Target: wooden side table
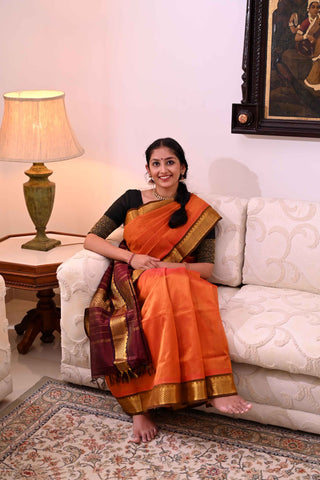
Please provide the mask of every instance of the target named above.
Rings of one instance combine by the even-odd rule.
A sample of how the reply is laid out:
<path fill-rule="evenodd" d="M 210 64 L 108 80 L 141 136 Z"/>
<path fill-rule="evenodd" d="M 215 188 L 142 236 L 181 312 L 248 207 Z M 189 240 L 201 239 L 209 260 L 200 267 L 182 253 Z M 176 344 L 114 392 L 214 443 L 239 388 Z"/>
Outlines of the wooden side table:
<path fill-rule="evenodd" d="M 20 246 L 34 236 L 34 234 L 9 235 L 0 239 L 0 271 L 5 281 L 6 286 L 28 290 L 37 291 L 38 302 L 36 308 L 28 311 L 21 323 L 15 326 L 16 333 L 24 336 L 17 346 L 19 353 L 26 355 L 38 333 L 42 333 L 41 340 L 47 344 L 54 340 L 53 331 L 60 331 L 60 310 L 54 302 L 54 288 L 58 287 L 56 272 L 59 265 L 83 248 L 84 236 L 55 232 L 46 232 L 49 237 L 53 233 L 55 238 L 61 241 L 61 245 L 47 252 L 23 249 Z"/>

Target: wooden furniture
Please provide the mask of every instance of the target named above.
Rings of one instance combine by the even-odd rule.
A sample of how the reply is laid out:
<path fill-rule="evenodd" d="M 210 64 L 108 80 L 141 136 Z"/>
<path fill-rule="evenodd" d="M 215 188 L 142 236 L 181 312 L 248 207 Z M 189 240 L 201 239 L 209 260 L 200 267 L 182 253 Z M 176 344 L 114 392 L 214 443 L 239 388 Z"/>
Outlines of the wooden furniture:
<path fill-rule="evenodd" d="M 61 240 L 61 245 L 49 251 L 25 250 L 20 246 L 35 234 L 10 235 L 0 239 L 0 271 L 5 281 L 6 286 L 22 289 L 37 291 L 38 302 L 36 308 L 28 311 L 21 323 L 15 326 L 16 333 L 24 336 L 17 347 L 19 353 L 23 354 L 27 353 L 37 335 L 42 332 L 41 340 L 47 344 L 54 340 L 53 330 L 60 332 L 60 310 L 56 305 L 54 299 L 54 288 L 58 287 L 56 271 L 60 264 L 83 248 L 84 236 L 55 232 L 47 232 L 47 234 L 53 233 L 56 239 Z"/>

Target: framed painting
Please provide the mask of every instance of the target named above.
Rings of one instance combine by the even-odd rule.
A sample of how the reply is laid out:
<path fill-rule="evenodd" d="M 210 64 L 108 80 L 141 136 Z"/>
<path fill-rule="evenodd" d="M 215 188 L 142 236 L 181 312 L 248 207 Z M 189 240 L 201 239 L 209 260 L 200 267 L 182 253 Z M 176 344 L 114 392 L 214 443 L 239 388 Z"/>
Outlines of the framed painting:
<path fill-rule="evenodd" d="M 247 0 L 245 34 L 243 54 L 242 97 L 241 103 L 232 105 L 232 133 L 313 137 L 320 136 L 320 0 Z"/>

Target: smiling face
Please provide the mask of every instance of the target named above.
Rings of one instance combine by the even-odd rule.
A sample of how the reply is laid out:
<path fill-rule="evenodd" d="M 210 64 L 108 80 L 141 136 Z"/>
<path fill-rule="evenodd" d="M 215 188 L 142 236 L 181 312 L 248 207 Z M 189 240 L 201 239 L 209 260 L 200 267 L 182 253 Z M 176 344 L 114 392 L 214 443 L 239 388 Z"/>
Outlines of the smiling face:
<path fill-rule="evenodd" d="M 178 157 L 174 154 L 172 150 L 166 147 L 161 147 L 154 150 L 151 154 L 149 163 L 146 167 L 147 171 L 154 181 L 157 191 L 161 195 L 174 195 L 178 187 L 180 176 L 185 174 L 186 167 L 180 163 Z"/>

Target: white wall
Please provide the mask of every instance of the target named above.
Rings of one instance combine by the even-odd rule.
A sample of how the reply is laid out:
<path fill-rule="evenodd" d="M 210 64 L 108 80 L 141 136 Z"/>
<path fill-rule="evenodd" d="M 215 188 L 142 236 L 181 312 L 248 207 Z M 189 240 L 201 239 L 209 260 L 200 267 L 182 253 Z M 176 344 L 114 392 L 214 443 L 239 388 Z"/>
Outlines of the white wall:
<path fill-rule="evenodd" d="M 173 136 L 184 146 L 190 167 L 189 188 L 197 192 L 212 191 L 249 197 L 257 195 L 318 200 L 320 171 L 319 142 L 315 139 L 243 136 L 230 133 L 232 103 L 239 103 L 241 99 L 241 70 L 246 0 L 85 0 L 3 0 L 0 4 L 1 27 L 0 32 L 0 92 L 30 89 L 59 89 L 66 92 L 66 105 L 71 123 L 79 141 L 86 151 L 85 156 L 72 160 L 48 165 L 54 172 L 51 178 L 57 185 L 54 211 L 47 227 L 52 230 L 85 233 L 113 200 L 127 188 L 144 187 L 144 149 L 155 139 L 162 136 Z M 21 184 L 28 179 L 23 172 L 30 165 L 0 162 L 0 236 L 11 233 L 33 231 L 33 226 L 26 210 Z M 1 119 L 3 110 L 3 100 L 0 105 Z"/>

